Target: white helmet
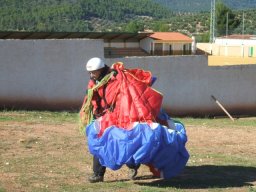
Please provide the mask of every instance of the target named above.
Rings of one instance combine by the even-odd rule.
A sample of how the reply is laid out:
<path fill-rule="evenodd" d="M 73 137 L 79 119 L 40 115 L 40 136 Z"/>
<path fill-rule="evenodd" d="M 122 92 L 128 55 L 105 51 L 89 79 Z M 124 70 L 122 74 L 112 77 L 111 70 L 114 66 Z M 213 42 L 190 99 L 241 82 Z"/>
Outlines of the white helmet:
<path fill-rule="evenodd" d="M 105 65 L 103 60 L 97 57 L 93 57 L 95 58 L 91 58 L 90 61 L 89 59 L 86 65 L 87 72 L 88 71 L 94 71 L 99 69 L 104 68 Z"/>

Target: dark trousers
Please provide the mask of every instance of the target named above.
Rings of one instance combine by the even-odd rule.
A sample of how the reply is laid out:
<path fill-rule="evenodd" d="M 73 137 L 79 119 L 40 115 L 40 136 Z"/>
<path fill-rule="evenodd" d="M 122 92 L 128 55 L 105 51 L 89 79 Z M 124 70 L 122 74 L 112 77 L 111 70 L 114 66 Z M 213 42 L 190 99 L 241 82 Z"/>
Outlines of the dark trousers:
<path fill-rule="evenodd" d="M 94 156 L 93 157 L 93 171 L 95 175 L 100 176 L 104 176 L 106 169 L 106 167 L 101 165 L 98 158 Z"/>
<path fill-rule="evenodd" d="M 95 175 L 100 176 L 104 176 L 106 169 L 106 167 L 101 165 L 98 158 L 94 156 L 93 157 L 93 171 Z M 130 165 L 126 164 L 126 166 L 130 169 L 137 169 L 140 167 L 140 163 L 139 165 Z"/>

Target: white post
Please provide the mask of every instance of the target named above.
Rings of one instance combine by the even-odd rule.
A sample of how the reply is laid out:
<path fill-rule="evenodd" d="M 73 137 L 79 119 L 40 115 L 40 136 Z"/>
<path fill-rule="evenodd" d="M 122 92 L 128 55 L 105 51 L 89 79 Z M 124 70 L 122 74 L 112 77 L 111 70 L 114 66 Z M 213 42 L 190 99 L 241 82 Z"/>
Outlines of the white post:
<path fill-rule="evenodd" d="M 241 49 L 241 56 L 244 57 L 244 44 L 242 44 Z"/>
<path fill-rule="evenodd" d="M 225 56 L 228 56 L 228 49 L 227 44 L 226 42 L 225 51 Z"/>
<path fill-rule="evenodd" d="M 152 50 L 153 55 L 155 55 L 155 43 L 153 41 L 153 45 Z"/>
<path fill-rule="evenodd" d="M 196 43 L 195 38 L 196 37 L 192 36 L 192 54 L 195 54 L 196 52 Z"/>

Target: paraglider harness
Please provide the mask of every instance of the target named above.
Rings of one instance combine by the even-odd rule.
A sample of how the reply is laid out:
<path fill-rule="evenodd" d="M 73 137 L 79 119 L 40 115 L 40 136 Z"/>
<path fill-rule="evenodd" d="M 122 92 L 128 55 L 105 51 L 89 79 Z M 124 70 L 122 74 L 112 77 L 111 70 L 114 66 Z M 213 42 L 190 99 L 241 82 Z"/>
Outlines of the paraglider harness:
<path fill-rule="evenodd" d="M 103 87 L 103 96 L 101 97 L 97 91 L 94 92 L 96 99 L 96 106 L 97 106 L 94 112 L 93 117 L 95 119 L 100 117 L 104 115 L 107 111 L 112 112 L 114 112 L 113 111 L 115 107 L 116 94 L 111 103 L 112 104 L 108 104 L 105 96 L 106 92 L 106 90 L 107 84 L 104 84 Z M 113 75 L 116 76 L 118 72 L 116 70 L 112 69 L 111 69 L 107 66 L 105 66 L 104 69 L 99 78 L 99 81 L 103 78 L 108 74 L 112 72 L 114 72 Z M 101 103 L 102 99 L 104 103 L 104 107 L 102 107 Z M 93 79 L 92 79 L 96 85 L 97 82 Z"/>

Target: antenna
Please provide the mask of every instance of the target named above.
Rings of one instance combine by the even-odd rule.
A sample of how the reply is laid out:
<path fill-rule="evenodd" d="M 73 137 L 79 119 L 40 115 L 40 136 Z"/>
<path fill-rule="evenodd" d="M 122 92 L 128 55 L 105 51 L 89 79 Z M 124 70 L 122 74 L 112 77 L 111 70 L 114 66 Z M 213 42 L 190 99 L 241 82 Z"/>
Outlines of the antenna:
<path fill-rule="evenodd" d="M 211 0 L 211 11 L 210 26 L 210 43 L 213 43 L 215 39 L 215 0 Z"/>

